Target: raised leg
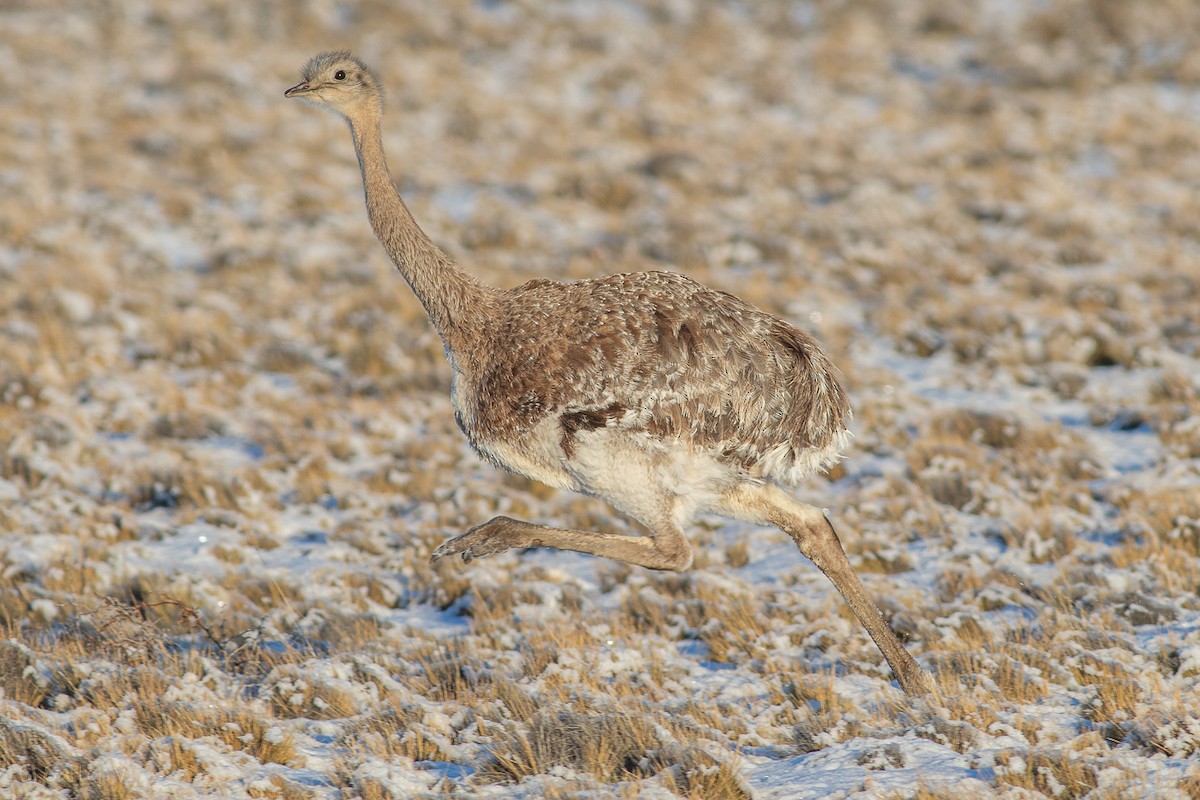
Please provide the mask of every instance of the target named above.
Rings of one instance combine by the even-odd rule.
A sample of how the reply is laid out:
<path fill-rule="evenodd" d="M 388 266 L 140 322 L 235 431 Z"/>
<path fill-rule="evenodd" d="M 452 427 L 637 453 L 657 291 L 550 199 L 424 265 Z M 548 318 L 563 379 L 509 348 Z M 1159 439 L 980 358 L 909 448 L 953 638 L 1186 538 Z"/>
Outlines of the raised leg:
<path fill-rule="evenodd" d="M 431 561 L 459 553 L 466 563 L 479 557 L 498 553 L 510 548 L 547 547 L 596 555 L 652 569 L 682 571 L 691 566 L 692 554 L 690 546 L 678 528 L 667 524 L 656 527 L 648 537 L 602 532 L 553 528 L 500 516 L 473 528 L 445 542 L 434 551 Z"/>
<path fill-rule="evenodd" d="M 723 496 L 718 512 L 731 517 L 779 527 L 792 537 L 803 554 L 824 573 L 838 590 L 884 656 L 902 689 L 909 695 L 925 694 L 935 688 L 932 679 L 917 663 L 906 650 L 871 598 L 850 564 L 838 537 L 831 524 L 819 509 L 798 502 L 775 486 L 745 483 Z"/>

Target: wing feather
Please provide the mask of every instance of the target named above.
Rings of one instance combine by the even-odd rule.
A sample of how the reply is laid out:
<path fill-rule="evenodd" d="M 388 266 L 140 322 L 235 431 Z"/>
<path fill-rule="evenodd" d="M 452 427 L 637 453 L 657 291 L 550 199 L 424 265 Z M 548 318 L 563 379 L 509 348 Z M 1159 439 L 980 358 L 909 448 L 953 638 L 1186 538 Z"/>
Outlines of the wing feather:
<path fill-rule="evenodd" d="M 850 407 L 837 372 L 813 337 L 735 297 L 673 273 L 631 273 L 571 284 L 536 281 L 509 291 L 518 296 L 510 306 L 554 321 L 554 336 L 547 335 L 544 322 L 533 331 L 519 313 L 503 323 L 502 336 L 513 344 L 512 357 L 493 365 L 477 390 L 479 398 L 533 395 L 540 401 L 528 407 L 562 415 L 565 452 L 575 432 L 602 424 L 642 429 L 657 437 L 670 438 L 736 461 L 752 475 L 789 482 L 833 459 L 844 440 Z M 533 426 L 537 419 L 515 419 L 516 409 L 494 408 L 480 416 L 481 435 Z"/>

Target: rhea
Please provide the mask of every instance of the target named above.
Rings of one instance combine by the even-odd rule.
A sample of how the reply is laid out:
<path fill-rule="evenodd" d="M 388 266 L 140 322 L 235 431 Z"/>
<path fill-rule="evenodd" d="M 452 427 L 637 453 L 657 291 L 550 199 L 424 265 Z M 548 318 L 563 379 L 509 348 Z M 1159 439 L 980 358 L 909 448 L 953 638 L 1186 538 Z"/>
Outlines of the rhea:
<path fill-rule="evenodd" d="M 698 514 L 709 513 L 784 530 L 837 588 L 886 659 L 902 689 L 912 695 L 930 690 L 933 682 L 908 653 L 856 575 L 830 522 L 819 508 L 796 501 L 777 484 L 793 485 L 836 461 L 847 442 L 850 407 L 838 373 L 814 337 L 734 296 L 671 272 L 636 272 L 573 282 L 536 279 L 507 290 L 484 285 L 463 270 L 422 231 L 392 183 L 382 143 L 383 91 L 377 74 L 346 51 L 320 53 L 303 66 L 301 82 L 284 93 L 338 113 L 348 123 L 359 162 L 369 220 L 379 241 L 426 311 L 441 338 L 452 372 L 452 403 L 458 424 L 480 456 L 497 466 L 546 484 L 599 498 L 645 528 L 645 535 L 557 528 L 499 516 L 447 540 L 432 553 L 433 561 L 457 554 L 466 562 L 513 548 L 549 547 L 596 555 L 656 570 L 687 570 L 693 559 L 684 529 Z"/>

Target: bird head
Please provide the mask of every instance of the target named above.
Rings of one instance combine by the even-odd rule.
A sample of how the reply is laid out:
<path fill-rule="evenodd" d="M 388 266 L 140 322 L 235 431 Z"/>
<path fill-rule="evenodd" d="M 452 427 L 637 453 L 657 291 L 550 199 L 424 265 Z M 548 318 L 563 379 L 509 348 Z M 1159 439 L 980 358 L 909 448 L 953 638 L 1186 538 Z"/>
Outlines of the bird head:
<path fill-rule="evenodd" d="M 286 90 L 285 97 L 297 97 L 315 106 L 328 109 L 349 120 L 363 119 L 364 115 L 381 112 L 383 95 L 378 75 L 347 50 L 320 53 L 309 60 L 302 70 L 302 82 Z"/>

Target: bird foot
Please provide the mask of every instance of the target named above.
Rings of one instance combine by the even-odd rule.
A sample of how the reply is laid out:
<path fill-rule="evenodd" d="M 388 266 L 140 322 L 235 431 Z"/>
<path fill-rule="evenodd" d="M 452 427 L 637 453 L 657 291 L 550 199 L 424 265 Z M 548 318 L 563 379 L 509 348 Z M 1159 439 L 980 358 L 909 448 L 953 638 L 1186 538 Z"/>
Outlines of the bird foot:
<path fill-rule="evenodd" d="M 903 675 L 897 674 L 897 678 L 902 690 L 909 696 L 914 697 L 930 694 L 936 694 L 939 690 L 938 686 L 931 674 L 922 669 L 918 668 Z"/>
<path fill-rule="evenodd" d="M 477 558 L 496 554 L 511 548 L 525 546 L 511 523 L 516 522 L 501 516 L 451 538 L 435 549 L 431 556 L 431 562 L 436 562 L 445 557 L 458 554 L 466 564 Z"/>

